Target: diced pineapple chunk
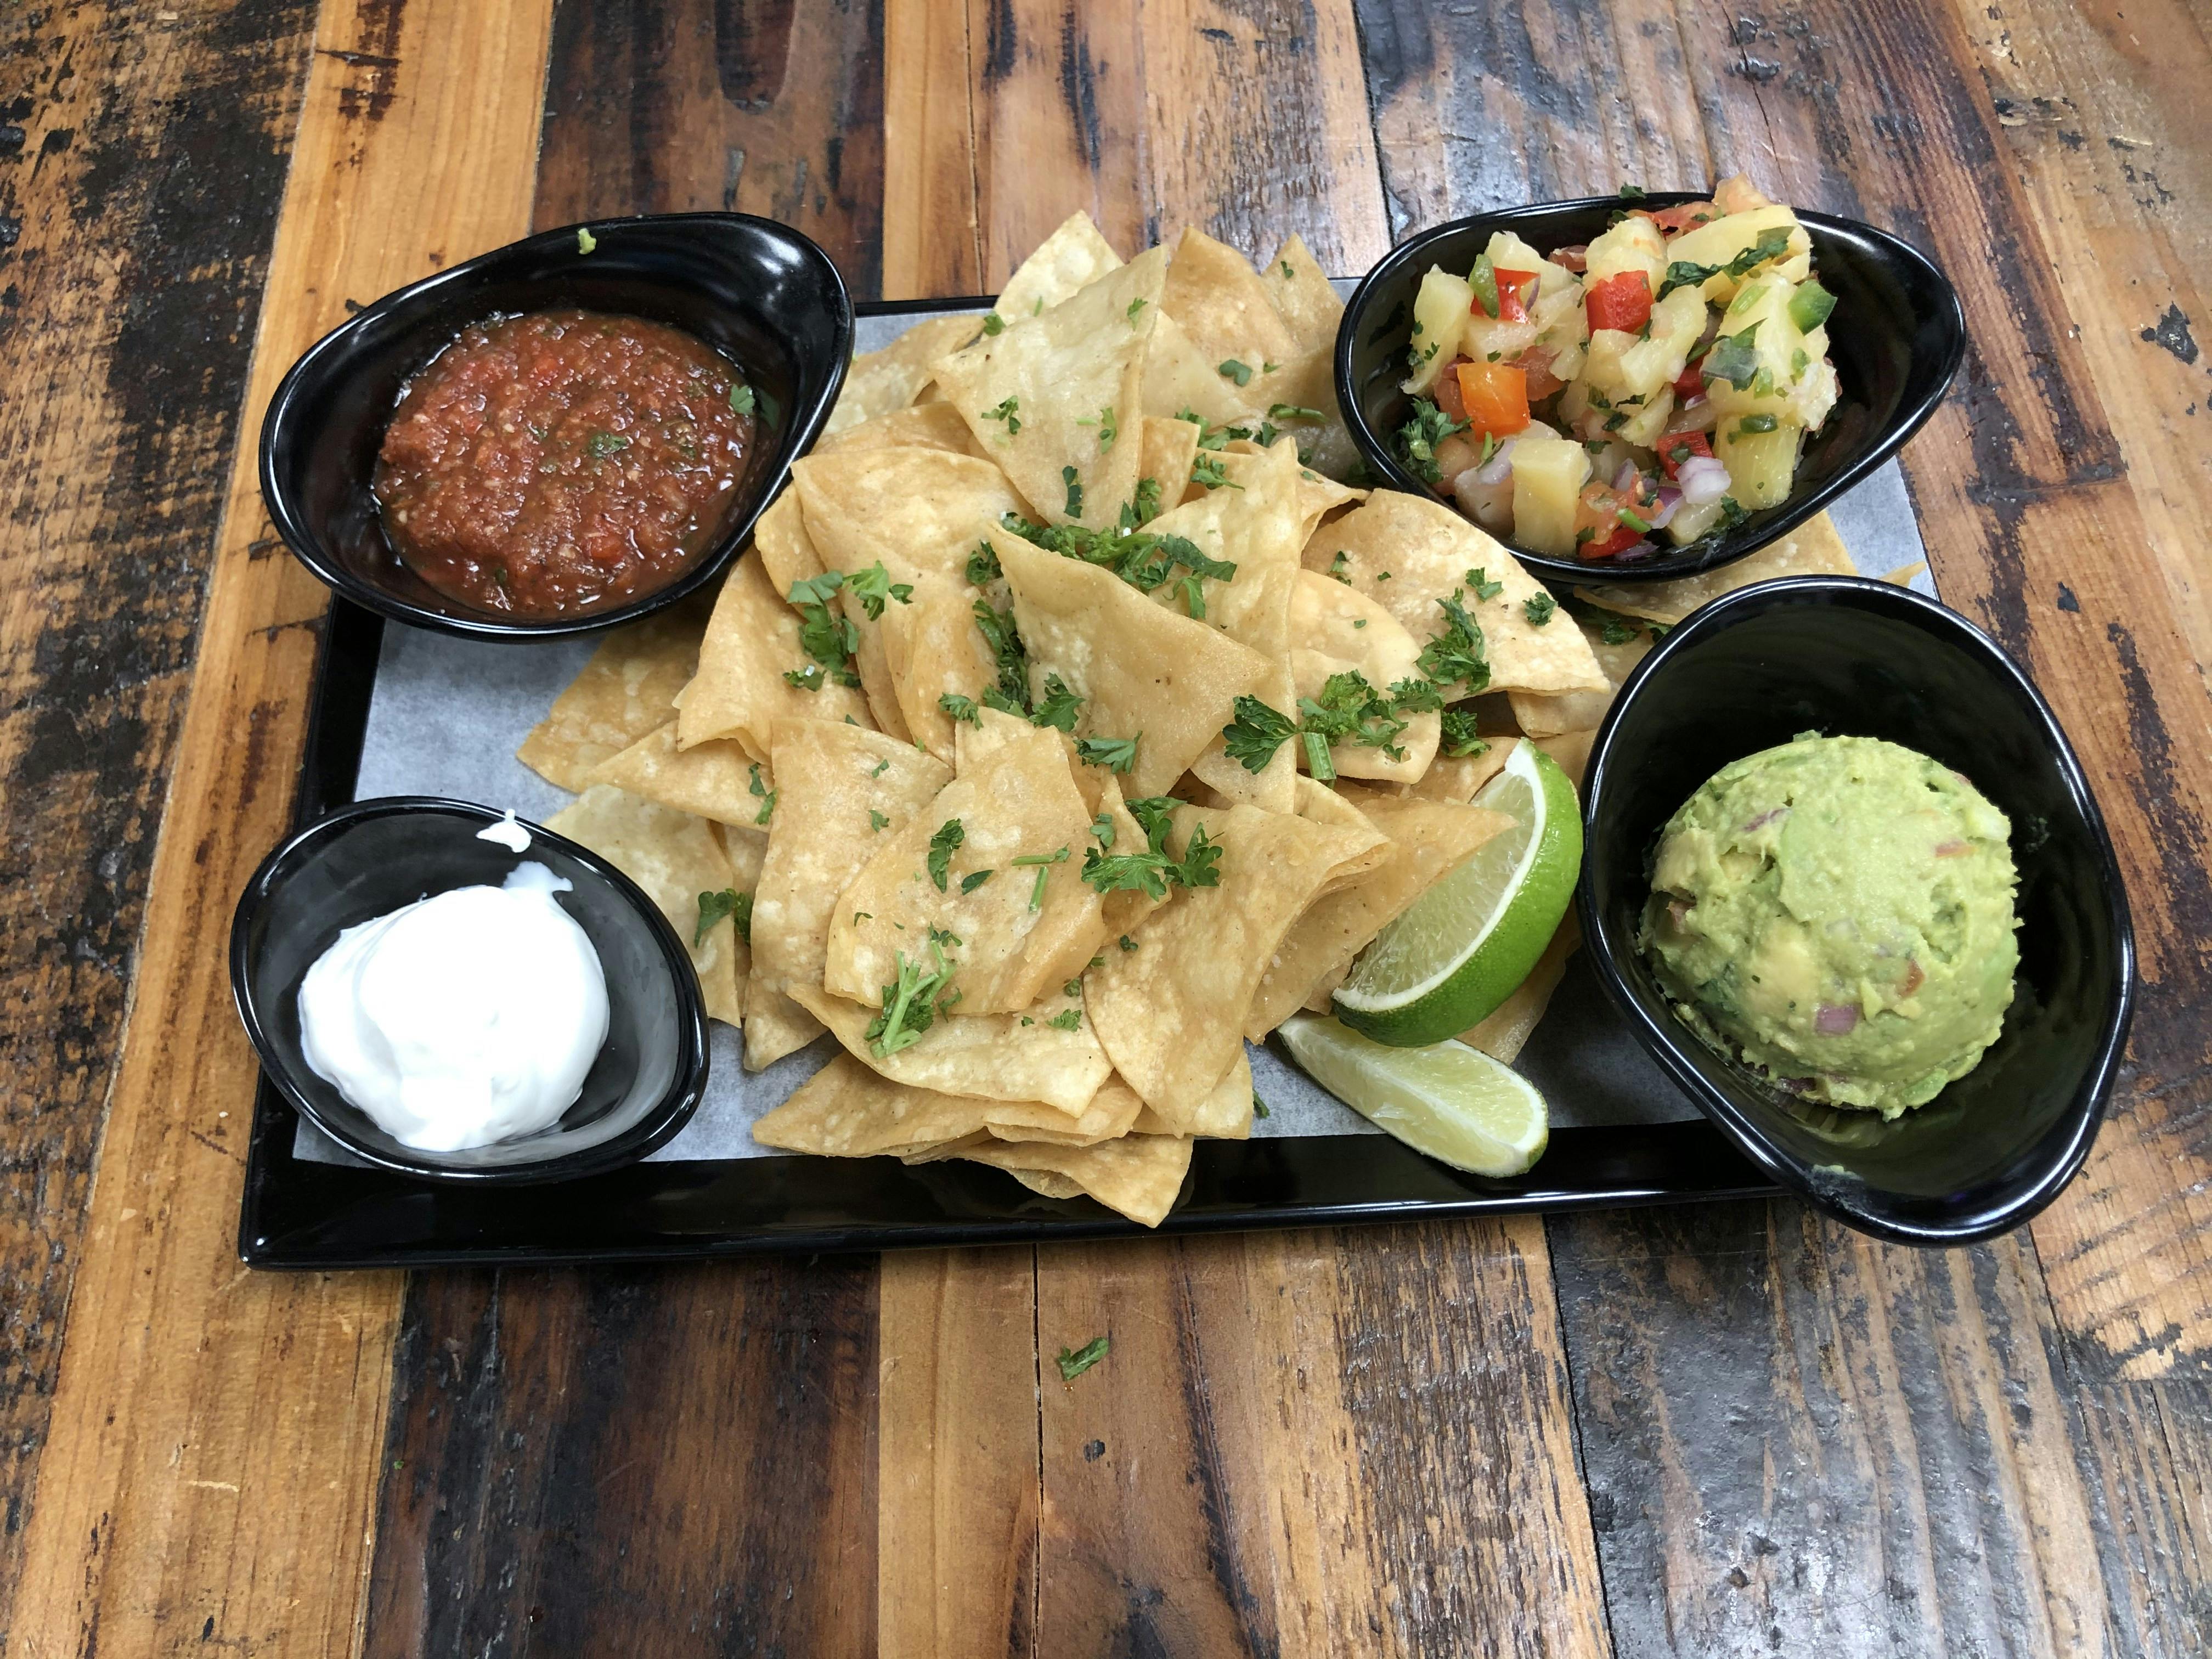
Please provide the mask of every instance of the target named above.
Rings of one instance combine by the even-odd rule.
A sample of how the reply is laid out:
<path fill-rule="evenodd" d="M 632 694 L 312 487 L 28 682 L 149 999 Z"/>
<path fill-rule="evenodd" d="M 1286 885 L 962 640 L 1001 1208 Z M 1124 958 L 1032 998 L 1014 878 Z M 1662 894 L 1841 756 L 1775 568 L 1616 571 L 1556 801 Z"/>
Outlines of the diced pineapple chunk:
<path fill-rule="evenodd" d="M 1413 369 L 1402 388 L 1416 395 L 1426 392 L 1445 364 L 1459 355 L 1462 332 L 1474 295 L 1467 280 L 1433 266 L 1425 276 L 1415 300 L 1413 327 L 1408 347 Z"/>
<path fill-rule="evenodd" d="M 1780 259 L 1765 261 L 1741 278 L 1717 273 L 1699 285 L 1704 299 L 1723 305 L 1735 297 L 1750 274 L 1775 272 L 1792 283 L 1802 281 L 1810 271 L 1810 240 L 1790 208 L 1782 204 L 1771 204 L 1747 211 L 1731 214 L 1682 233 L 1669 244 L 1665 256 L 1668 263 L 1723 267 L 1773 229 L 1787 229 L 1790 237 Z"/>
<path fill-rule="evenodd" d="M 1703 362 L 1708 371 L 1704 384 L 1713 405 L 1724 415 L 1763 413 L 1795 419 L 1794 392 L 1798 381 L 1818 361 L 1788 312 L 1793 285 L 1778 274 L 1769 273 L 1751 278 L 1731 303 L 1720 325 L 1721 339 Z M 1733 368 L 1741 386 L 1711 373 L 1722 367 Z M 1748 338 L 1748 353 L 1735 343 Z"/>
<path fill-rule="evenodd" d="M 1640 270 L 1647 276 L 1656 294 L 1668 254 L 1665 236 L 1650 219 L 1630 216 L 1601 234 L 1588 246 L 1585 283 L 1589 287 L 1626 270 Z"/>
<path fill-rule="evenodd" d="M 1747 430 L 1747 427 L 1771 417 L 1725 417 L 1717 428 L 1714 454 L 1730 471 L 1733 497 L 1748 509 L 1778 506 L 1788 498 L 1804 429 L 1792 422 L 1776 422 L 1771 430 Z"/>
<path fill-rule="evenodd" d="M 1698 538 L 1714 528 L 1725 512 L 1724 498 L 1697 505 L 1682 503 L 1667 526 L 1667 532 L 1675 545 L 1680 546 Z"/>
<path fill-rule="evenodd" d="M 1648 337 L 1619 330 L 1598 330 L 1590 337 L 1585 375 L 1614 402 L 1635 396 L 1649 399 L 1682 374 L 1687 353 L 1703 332 L 1707 307 L 1693 289 L 1681 289 L 1662 300 L 1653 308 Z"/>
<path fill-rule="evenodd" d="M 1461 345 L 1462 355 L 1474 362 L 1514 362 L 1535 343 L 1539 330 L 1531 320 L 1492 319 L 1478 307 L 1465 319 Z"/>
<path fill-rule="evenodd" d="M 1559 557 L 1571 556 L 1574 550 L 1574 529 L 1580 493 L 1590 477 L 1590 459 L 1581 444 L 1568 440 L 1525 436 L 1515 442 L 1509 459 L 1513 483 L 1514 540 L 1533 550 Z"/>

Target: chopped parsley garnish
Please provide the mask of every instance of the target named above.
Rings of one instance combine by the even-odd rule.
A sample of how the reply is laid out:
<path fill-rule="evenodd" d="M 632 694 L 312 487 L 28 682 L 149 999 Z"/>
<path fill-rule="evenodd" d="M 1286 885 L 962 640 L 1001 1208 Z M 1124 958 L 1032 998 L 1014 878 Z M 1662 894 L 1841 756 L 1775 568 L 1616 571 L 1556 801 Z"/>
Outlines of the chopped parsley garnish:
<path fill-rule="evenodd" d="M 1016 627 L 1012 611 L 997 611 L 986 599 L 978 598 L 970 608 L 977 624 L 994 657 L 998 681 L 983 690 L 981 700 L 985 706 L 1023 718 L 1030 717 L 1027 655 Z"/>
<path fill-rule="evenodd" d="M 1235 698 L 1232 721 L 1222 730 L 1227 757 L 1255 774 L 1264 769 L 1283 743 L 1297 734 L 1297 727 L 1290 718 L 1255 696 L 1246 695 Z"/>
<path fill-rule="evenodd" d="M 1109 405 L 1103 408 L 1097 417 L 1080 419 L 1075 423 L 1081 425 L 1099 427 L 1099 449 L 1102 453 L 1110 450 L 1118 436 L 1118 425 L 1115 409 Z"/>
<path fill-rule="evenodd" d="M 1250 367 L 1236 359 L 1228 359 L 1218 365 L 1218 372 L 1222 377 L 1231 380 L 1241 387 L 1249 386 L 1253 372 Z"/>
<path fill-rule="evenodd" d="M 1668 264 L 1654 302 L 1666 299 L 1676 289 L 1700 285 L 1717 275 L 1740 278 L 1769 259 L 1778 258 L 1787 252 L 1790 234 L 1789 228 L 1777 226 L 1764 232 L 1754 243 L 1742 250 L 1724 264 L 1709 265 L 1679 260 Z"/>
<path fill-rule="evenodd" d="M 964 827 L 960 818 L 955 817 L 945 821 L 933 836 L 929 842 L 926 863 L 930 878 L 939 893 L 946 892 L 950 862 L 952 854 L 964 843 Z"/>
<path fill-rule="evenodd" d="M 1126 804 L 1147 836 L 1146 849 L 1103 856 L 1097 848 L 1086 851 L 1082 876 L 1101 895 L 1121 890 L 1139 890 L 1156 900 L 1164 900 L 1171 884 L 1196 888 L 1218 885 L 1221 848 L 1212 842 L 1202 824 L 1194 831 L 1182 860 L 1175 858 L 1165 849 L 1176 802 L 1170 797 L 1138 798 Z"/>
<path fill-rule="evenodd" d="M 1299 726 L 1310 775 L 1319 782 L 1332 782 L 1337 775 L 1328 750 L 1340 742 L 1380 749 L 1393 760 L 1403 759 L 1405 751 L 1394 742 L 1407 724 L 1395 714 L 1391 699 L 1376 691 L 1357 670 L 1330 675 L 1319 698 L 1300 697 L 1298 705 L 1302 717 Z"/>
<path fill-rule="evenodd" d="M 1486 579 L 1486 568 L 1471 568 L 1466 574 L 1464 582 L 1474 593 L 1479 602 L 1496 597 L 1504 591 L 1504 583 Z"/>
<path fill-rule="evenodd" d="M 1125 952 L 1133 952 L 1139 949 L 1138 944 L 1127 934 L 1119 935 L 1118 943 L 1119 948 Z"/>
<path fill-rule="evenodd" d="M 770 823 L 780 791 L 766 787 L 763 781 L 760 764 L 754 763 L 750 765 L 750 793 L 763 802 L 755 819 L 756 824 L 765 825 Z"/>
<path fill-rule="evenodd" d="M 980 709 L 975 699 L 950 692 L 940 694 L 937 702 L 940 710 L 954 720 L 980 726 Z"/>
<path fill-rule="evenodd" d="M 1084 700 L 1068 689 L 1055 673 L 1046 676 L 1044 696 L 1038 701 L 1035 711 L 1030 717 L 1033 724 L 1042 727 L 1050 727 L 1069 734 L 1073 732 Z"/>
<path fill-rule="evenodd" d="M 914 591 L 912 584 L 891 582 L 887 568 L 878 561 L 868 568 L 850 574 L 845 577 L 846 588 L 860 599 L 864 611 L 870 620 L 880 620 L 888 602 L 894 600 L 902 605 L 909 604 Z"/>
<path fill-rule="evenodd" d="M 1084 514 L 1084 491 L 1079 477 L 1078 470 L 1072 465 L 1062 467 L 1061 474 L 1066 492 L 1063 512 L 1070 520 L 1079 520 Z"/>
<path fill-rule="evenodd" d="M 1082 1010 L 1079 1008 L 1069 1008 L 1047 1020 L 1045 1024 L 1051 1028 L 1066 1032 L 1073 1032 L 1079 1028 L 1082 1018 Z"/>
<path fill-rule="evenodd" d="M 1478 734 L 1475 713 L 1468 708 L 1446 708 L 1441 717 L 1440 753 L 1450 757 L 1460 758 L 1477 757 L 1487 751 L 1491 744 Z"/>
<path fill-rule="evenodd" d="M 1349 555 L 1340 550 L 1332 558 L 1327 572 L 1329 576 L 1340 582 L 1350 585 L 1352 577 L 1347 574 L 1349 568 Z"/>
<path fill-rule="evenodd" d="M 1431 485 L 1441 482 L 1441 471 L 1435 459 L 1435 447 L 1445 438 L 1467 429 L 1468 422 L 1451 419 L 1434 402 L 1424 397 L 1413 400 L 1413 415 L 1397 432 L 1395 443 L 1401 459 L 1414 475 Z"/>
<path fill-rule="evenodd" d="M 733 410 L 741 415 L 750 416 L 755 412 L 757 405 L 756 395 L 753 388 L 739 380 L 733 382 L 729 395 L 729 403 Z"/>
<path fill-rule="evenodd" d="M 981 321 L 982 332 L 988 337 L 994 337 L 1002 332 L 1006 325 L 1005 321 L 994 312 L 986 313 Z"/>
<path fill-rule="evenodd" d="M 1083 992 L 1083 981 L 1079 976 L 1065 981 L 1062 987 L 1062 995 L 1070 998 L 1079 998 Z"/>
<path fill-rule="evenodd" d="M 1032 912 L 1041 909 L 1048 882 L 1050 866 L 1066 861 L 1071 854 L 1070 847 L 1064 845 L 1051 854 L 1019 856 L 1012 861 L 1017 867 L 1036 866 L 1036 872 L 1030 906 Z"/>
<path fill-rule="evenodd" d="M 988 541 L 979 542 L 976 548 L 969 556 L 966 568 L 967 579 L 971 586 L 981 586 L 1002 575 L 1002 569 L 994 549 Z"/>
<path fill-rule="evenodd" d="M 1603 643 L 1611 646 L 1618 646 L 1628 643 L 1638 637 L 1639 630 L 1634 624 L 1616 617 L 1607 617 L 1602 623 L 1601 634 Z"/>
<path fill-rule="evenodd" d="M 1732 529 L 1744 523 L 1749 517 L 1749 512 L 1732 496 L 1723 496 L 1721 503 L 1721 516 L 1718 523 L 1721 529 Z"/>
<path fill-rule="evenodd" d="M 702 892 L 697 895 L 698 918 L 693 942 L 695 949 L 702 945 L 709 931 L 726 917 L 733 918 L 737 933 L 750 945 L 754 894 L 726 889 L 717 892 Z"/>
<path fill-rule="evenodd" d="M 1073 1380 L 1106 1357 L 1110 1346 L 1109 1336 L 1100 1335 L 1073 1352 L 1064 1347 L 1058 1352 L 1055 1360 L 1064 1383 L 1072 1383 Z"/>
<path fill-rule="evenodd" d="M 1265 1119 L 1270 1115 L 1270 1109 L 1261 1097 L 1255 1091 L 1252 1097 L 1252 1106 L 1255 1117 L 1258 1119 Z"/>
<path fill-rule="evenodd" d="M 974 872 L 963 878 L 960 884 L 960 890 L 964 895 L 971 894 L 990 879 L 994 873 L 994 868 L 986 867 Z"/>
<path fill-rule="evenodd" d="M 579 227 L 577 233 L 577 248 L 580 255 L 589 255 L 596 250 L 597 239 L 587 228 Z"/>
<path fill-rule="evenodd" d="M 1199 483 L 1210 489 L 1231 484 L 1224 462 L 1217 457 L 1200 453 L 1194 460 L 1190 477 L 1192 482 Z"/>
<path fill-rule="evenodd" d="M 1754 414 L 1742 417 L 1736 427 L 1736 435 L 1740 438 L 1753 434 L 1770 433 L 1778 430 L 1778 422 L 1773 414 Z"/>
<path fill-rule="evenodd" d="M 589 435 L 586 444 L 587 453 L 594 459 L 604 459 L 617 453 L 629 447 L 629 439 L 625 436 L 604 431 L 594 431 Z"/>
<path fill-rule="evenodd" d="M 1117 827 L 1110 813 L 1102 811 L 1093 818 L 1089 831 L 1105 850 L 1111 851 L 1117 835 Z"/>
<path fill-rule="evenodd" d="M 880 777 L 889 768 L 890 763 L 887 758 L 879 761 L 870 775 L 872 778 Z"/>
<path fill-rule="evenodd" d="M 1211 557 L 1189 538 L 1175 534 L 1161 535 L 1138 528 L 1128 508 L 1124 509 L 1121 522 L 1110 528 L 1093 529 L 1077 525 L 1040 526 L 1010 514 L 1003 521 L 1006 527 L 1040 547 L 1111 571 L 1130 585 L 1149 594 L 1170 581 L 1178 568 L 1194 577 L 1227 581 L 1235 579 L 1236 563 Z"/>
<path fill-rule="evenodd" d="M 1444 631 L 1425 642 L 1418 662 L 1424 674 L 1442 686 L 1463 682 L 1470 696 L 1486 689 L 1490 677 L 1481 629 L 1467 612 L 1456 596 L 1443 596 L 1437 601 L 1447 621 Z"/>
<path fill-rule="evenodd" d="M 947 965 L 941 945 L 933 938 L 929 947 L 935 964 L 933 971 L 918 958 L 910 963 L 902 952 L 895 952 L 896 980 L 882 988 L 883 1010 L 866 1029 L 866 1036 L 872 1053 L 882 1059 L 917 1043 L 938 1017 L 959 999 L 957 992 L 948 998 L 940 994 L 948 988 L 954 970 Z"/>
<path fill-rule="evenodd" d="M 1126 774 L 1133 769 L 1140 734 L 1126 739 L 1095 737 L 1078 738 L 1076 744 L 1079 759 L 1085 764 L 1103 767 L 1116 774 Z"/>
<path fill-rule="evenodd" d="M 1530 625 L 1540 627 L 1547 625 L 1558 609 L 1557 601 L 1549 592 L 1540 591 L 1524 601 L 1523 612 Z M 1631 516 L 1623 509 L 1622 516 L 1625 520 Z M 1647 525 L 1635 527 L 1649 529 Z"/>
<path fill-rule="evenodd" d="M 1021 424 L 1018 411 L 1019 403 L 1018 397 L 1010 395 L 996 406 L 981 412 L 981 418 L 1004 422 L 1009 436 L 1019 434 Z"/>
<path fill-rule="evenodd" d="M 1390 702 L 1394 714 L 1401 714 L 1437 711 L 1443 707 L 1442 689 L 1430 680 L 1410 677 L 1395 683 L 1390 689 Z"/>
<path fill-rule="evenodd" d="M 1739 334 L 1718 337 L 1701 361 L 1700 372 L 1704 379 L 1725 380 L 1738 392 L 1751 388 L 1760 367 L 1754 340 L 1759 324 L 1754 323 Z"/>
<path fill-rule="evenodd" d="M 820 575 L 794 582 L 787 595 L 788 600 L 801 616 L 799 644 L 814 665 L 784 673 L 786 682 L 799 689 L 818 690 L 825 678 L 844 686 L 857 687 L 860 683 L 850 660 L 861 644 L 857 625 L 832 608 L 835 596 L 845 580 L 842 572 L 826 571 Z"/>
<path fill-rule="evenodd" d="M 1279 422 L 1317 422 L 1326 419 L 1324 412 L 1316 409 L 1281 403 L 1271 404 L 1267 413 L 1268 420 Z"/>
<path fill-rule="evenodd" d="M 1132 501 L 1123 505 L 1120 527 L 1126 531 L 1137 529 L 1162 511 L 1162 486 L 1157 478 L 1145 477 L 1139 479 Z"/>
<path fill-rule="evenodd" d="M 878 810 L 871 808 L 869 813 L 872 832 L 879 832 L 890 823 L 890 817 Z"/>
<path fill-rule="evenodd" d="M 1125 313 L 1127 319 L 1133 326 L 1136 324 L 1140 313 L 1147 302 L 1145 298 L 1139 296 L 1131 301 Z"/>

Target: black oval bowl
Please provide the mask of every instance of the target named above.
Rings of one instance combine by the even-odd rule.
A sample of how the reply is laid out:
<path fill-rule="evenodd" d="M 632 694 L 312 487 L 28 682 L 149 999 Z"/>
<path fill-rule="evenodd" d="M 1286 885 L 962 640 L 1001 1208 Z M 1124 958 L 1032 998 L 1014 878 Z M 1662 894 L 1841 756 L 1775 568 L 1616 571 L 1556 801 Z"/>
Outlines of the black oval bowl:
<path fill-rule="evenodd" d="M 1790 498 L 1778 507 L 1754 511 L 1735 528 L 1633 563 L 1557 558 L 1507 544 L 1527 568 L 1550 581 L 1644 581 L 1685 577 L 1739 560 L 1811 517 L 1890 458 L 1933 414 L 1963 360 L 1966 336 L 1960 303 L 1950 283 L 1927 257 L 1896 237 L 1856 221 L 1803 210 L 1796 215 L 1811 236 L 1817 273 L 1838 301 L 1830 325 L 1830 356 L 1838 373 L 1839 398 L 1820 432 L 1807 440 Z M 1618 197 L 1529 205 L 1449 222 L 1401 243 L 1369 273 L 1346 304 L 1336 343 L 1335 388 L 1348 427 L 1374 476 L 1402 490 L 1433 496 L 1434 491 L 1398 461 L 1390 438 L 1410 416 L 1412 399 L 1401 389 L 1415 293 L 1431 265 L 1463 272 L 1500 228 L 1512 230 L 1541 251 L 1589 241 L 1626 204 Z M 1689 192 L 1658 192 L 1642 199 L 1655 209 L 1703 199 Z"/>
<path fill-rule="evenodd" d="M 427 797 L 391 797 L 344 806 L 294 835 L 264 860 L 239 901 L 231 933 L 230 973 L 238 1010 L 269 1078 L 297 1109 L 335 1140 L 372 1164 L 429 1181 L 482 1186 L 540 1183 L 597 1174 L 640 1160 L 670 1140 L 696 1110 L 709 1073 L 704 1002 L 684 944 L 652 901 L 620 872 L 586 848 L 526 822 L 532 845 L 521 855 L 477 835 L 502 815 L 480 805 Z M 521 860 L 536 860 L 574 885 L 556 900 L 586 933 L 602 963 L 610 1006 L 610 1032 L 575 1103 L 555 1126 L 533 1134 L 465 1151 L 436 1154 L 401 1145 L 309 1067 L 301 1051 L 297 991 L 307 968 L 348 928 L 425 896 L 471 884 L 500 884 Z"/>
<path fill-rule="evenodd" d="M 1956 613 L 1897 586 L 1850 577 L 1803 577 L 1740 589 L 1704 607 L 1651 653 L 1626 682 L 1594 743 L 1584 788 L 1585 852 L 1579 915 L 1600 977 L 1644 1047 L 1759 1167 L 1833 1216 L 1875 1235 L 1913 1244 L 1961 1244 L 2015 1227 L 2046 1205 L 2081 1166 L 2102 1118 L 2130 1025 L 2134 951 L 2128 908 L 2110 839 L 2074 753 L 2047 705 L 2003 650 Z M 2009 817 L 2018 876 L 2021 965 L 2001 1035 L 1972 1072 L 1898 1121 L 1797 1101 L 1707 1048 L 1678 1019 L 1636 945 L 1656 842 L 1670 816 L 1723 765 L 1807 732 L 1881 738 L 1925 753 L 1966 775 Z"/>
<path fill-rule="evenodd" d="M 790 466 L 813 443 L 842 386 L 853 348 L 853 307 L 830 258 L 805 235 L 776 222 L 744 215 L 699 213 L 606 220 L 544 232 L 484 254 L 383 297 L 307 349 L 281 382 L 264 421 L 260 452 L 261 491 L 278 533 L 301 562 L 340 594 L 391 619 L 453 634 L 501 640 L 556 637 L 613 627 L 678 601 L 713 579 L 733 557 Z M 683 329 L 732 357 L 763 398 L 755 452 L 710 543 L 667 584 L 621 605 L 569 617 L 526 620 L 480 611 L 441 594 L 400 561 L 386 537 L 371 488 L 375 458 L 404 383 L 472 322 L 564 307 L 634 315 Z M 579 228 L 597 239 L 592 253 L 579 252 Z"/>

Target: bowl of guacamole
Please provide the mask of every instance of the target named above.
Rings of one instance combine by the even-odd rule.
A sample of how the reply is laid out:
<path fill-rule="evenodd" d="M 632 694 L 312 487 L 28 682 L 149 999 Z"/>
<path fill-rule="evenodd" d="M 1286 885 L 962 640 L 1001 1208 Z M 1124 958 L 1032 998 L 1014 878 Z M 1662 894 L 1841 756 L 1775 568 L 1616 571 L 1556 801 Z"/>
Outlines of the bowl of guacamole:
<path fill-rule="evenodd" d="M 1681 1020 L 1711 1048 L 1741 1060 L 1795 1094 L 1834 1106 L 1872 1110 L 1893 1119 L 1929 1101 L 1973 1069 L 2001 1033 L 2019 961 L 2010 823 L 1968 779 L 1928 756 L 1881 738 L 1807 732 L 1723 766 L 1674 813 L 1659 838 L 1638 944 Z"/>
<path fill-rule="evenodd" d="M 1643 659 L 1620 691 L 1593 743 L 1583 789 L 1584 858 L 1577 906 L 1592 969 L 1644 1054 L 1710 1122 L 1651 1125 L 1708 1185 L 1771 1182 L 1863 1231 L 1922 1245 L 1969 1243 L 2014 1227 L 2049 1203 L 2083 1164 L 2111 1097 L 2132 1012 L 2134 945 L 2112 841 L 2065 732 L 2021 666 L 1972 624 L 1933 599 L 1880 580 L 1814 575 L 1749 586 L 1702 606 Z M 1740 1177 L 1714 1169 L 1735 1153 L 1748 1163 Z"/>

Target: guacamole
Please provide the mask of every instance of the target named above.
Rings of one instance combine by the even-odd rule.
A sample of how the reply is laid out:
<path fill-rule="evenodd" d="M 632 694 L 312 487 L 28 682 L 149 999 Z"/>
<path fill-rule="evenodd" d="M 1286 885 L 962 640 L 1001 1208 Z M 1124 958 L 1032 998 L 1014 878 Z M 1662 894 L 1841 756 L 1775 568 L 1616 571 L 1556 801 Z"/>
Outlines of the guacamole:
<path fill-rule="evenodd" d="M 1692 796 L 1662 832 L 1638 944 L 1682 1018 L 1717 1052 L 1735 1054 L 1802 1096 L 1897 1117 L 1972 1069 L 2000 1031 L 2017 965 L 2015 883 L 2006 817 L 1966 780 L 1929 757 L 1881 739 L 1808 734 L 1725 766 Z"/>

